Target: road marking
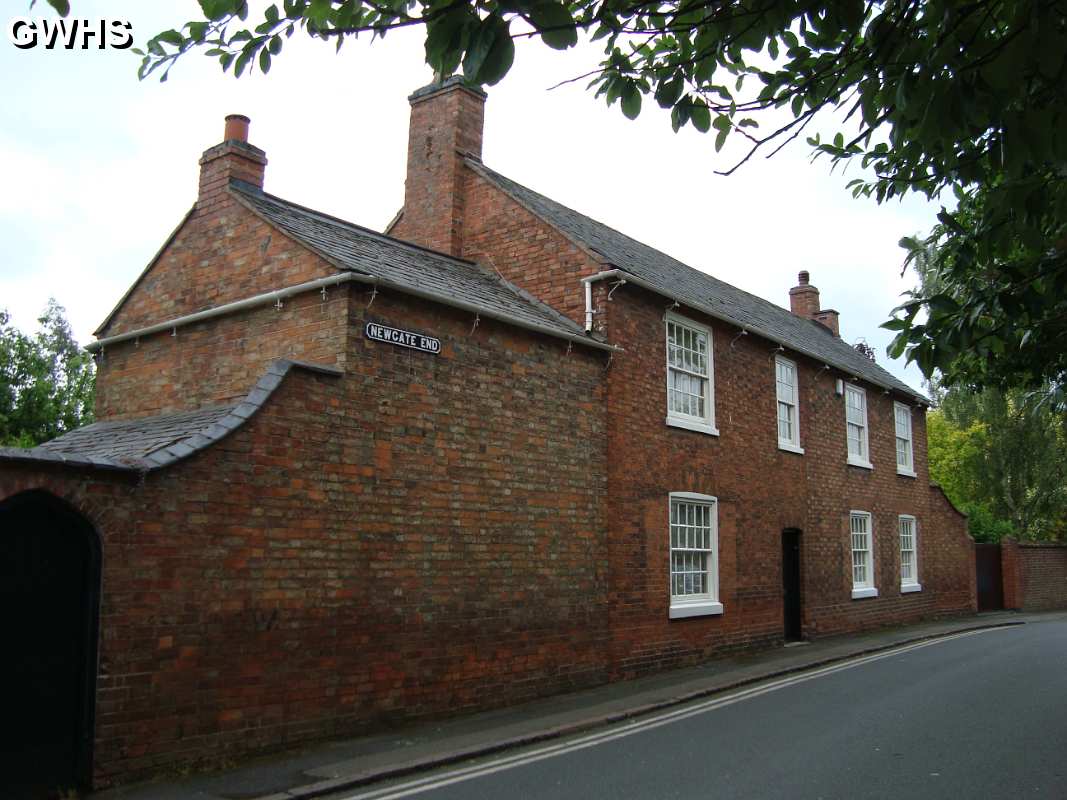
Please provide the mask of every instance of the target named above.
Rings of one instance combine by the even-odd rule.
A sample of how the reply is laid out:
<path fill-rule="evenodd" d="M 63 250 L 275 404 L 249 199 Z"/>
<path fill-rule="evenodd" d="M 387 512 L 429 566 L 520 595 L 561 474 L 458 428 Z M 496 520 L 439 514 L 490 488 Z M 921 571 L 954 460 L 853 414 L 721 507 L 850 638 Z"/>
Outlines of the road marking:
<path fill-rule="evenodd" d="M 957 639 L 1008 628 L 999 627 L 966 631 L 948 636 L 907 645 L 782 678 L 673 709 L 612 726 L 610 730 L 606 730 L 516 754 L 500 757 L 478 765 L 451 770 L 445 774 L 425 777 L 378 789 L 345 796 L 342 800 L 396 800 L 558 756 L 578 751 L 656 728 L 766 694 L 859 666 Z"/>

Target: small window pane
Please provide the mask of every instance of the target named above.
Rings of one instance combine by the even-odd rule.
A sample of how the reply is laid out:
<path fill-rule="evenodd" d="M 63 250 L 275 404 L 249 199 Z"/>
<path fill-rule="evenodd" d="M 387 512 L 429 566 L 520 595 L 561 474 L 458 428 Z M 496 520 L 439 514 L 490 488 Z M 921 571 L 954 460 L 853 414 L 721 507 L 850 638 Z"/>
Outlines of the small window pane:
<path fill-rule="evenodd" d="M 786 444 L 799 447 L 798 413 L 797 398 L 797 374 L 794 365 L 790 362 L 782 358 L 775 358 L 777 407 L 777 424 L 779 443 Z"/>
<path fill-rule="evenodd" d="M 670 415 L 694 419 L 706 423 L 712 423 L 710 398 L 711 372 L 709 345 L 710 338 L 707 332 L 686 326 L 669 320 L 666 325 L 667 333 L 667 363 L 668 411 Z"/>
<path fill-rule="evenodd" d="M 853 584 L 855 588 L 865 588 L 873 586 L 873 579 L 871 561 L 870 518 L 866 513 L 855 513 L 850 516 Z"/>
<path fill-rule="evenodd" d="M 712 592 L 712 573 L 714 558 L 714 520 L 712 503 L 672 500 L 670 517 L 671 567 L 670 583 L 672 596 L 676 598 L 709 597 Z"/>

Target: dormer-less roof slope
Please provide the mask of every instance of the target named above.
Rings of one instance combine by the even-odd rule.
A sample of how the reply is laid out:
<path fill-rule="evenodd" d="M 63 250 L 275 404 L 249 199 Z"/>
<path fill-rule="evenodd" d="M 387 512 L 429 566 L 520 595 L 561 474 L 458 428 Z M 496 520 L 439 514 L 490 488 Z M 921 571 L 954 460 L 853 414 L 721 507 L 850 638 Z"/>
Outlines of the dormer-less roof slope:
<path fill-rule="evenodd" d="M 474 310 L 487 316 L 602 349 L 615 349 L 588 336 L 581 326 L 502 278 L 482 269 L 474 263 L 425 249 L 298 205 L 266 193 L 254 186 L 233 180 L 229 187 L 247 207 L 269 223 L 320 255 L 336 267 L 378 279 L 381 284 L 451 305 Z"/>
<path fill-rule="evenodd" d="M 926 403 L 923 396 L 832 334 L 819 323 L 799 317 L 776 305 L 715 278 L 511 180 L 469 158 L 467 165 L 536 215 L 576 242 L 597 253 L 608 263 L 642 281 L 669 298 L 755 333 L 875 385 L 894 390 Z"/>

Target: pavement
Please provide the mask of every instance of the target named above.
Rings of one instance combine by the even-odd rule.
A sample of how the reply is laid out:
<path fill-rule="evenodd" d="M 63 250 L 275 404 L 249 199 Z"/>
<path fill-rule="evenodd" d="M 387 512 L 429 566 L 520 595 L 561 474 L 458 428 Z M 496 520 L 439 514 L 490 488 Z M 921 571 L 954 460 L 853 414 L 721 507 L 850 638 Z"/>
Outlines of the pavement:
<path fill-rule="evenodd" d="M 962 631 L 1065 619 L 1067 611 L 1038 613 L 992 612 L 885 629 L 856 635 L 831 637 L 710 661 L 696 666 L 529 702 L 522 705 L 445 720 L 423 721 L 379 734 L 323 743 L 246 762 L 235 769 L 121 787 L 90 794 L 91 800 L 302 800 L 335 792 L 593 729 L 734 688 L 919 641 L 948 636 Z"/>

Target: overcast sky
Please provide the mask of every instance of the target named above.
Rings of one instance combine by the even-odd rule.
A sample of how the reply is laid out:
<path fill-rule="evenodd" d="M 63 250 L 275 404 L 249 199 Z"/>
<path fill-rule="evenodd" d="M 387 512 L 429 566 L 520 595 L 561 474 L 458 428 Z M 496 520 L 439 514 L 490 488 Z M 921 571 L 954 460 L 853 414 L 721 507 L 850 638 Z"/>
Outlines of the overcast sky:
<path fill-rule="evenodd" d="M 50 295 L 65 307 L 77 338 L 84 344 L 195 200 L 199 154 L 221 140 L 224 115 L 239 112 L 252 118 L 250 141 L 268 152 L 266 191 L 380 231 L 402 204 L 408 117 L 407 95 L 433 77 L 423 61 L 420 31 L 395 31 L 379 43 L 350 42 L 336 55 L 332 45 L 292 38 L 267 77 L 223 75 L 216 61 L 194 53 L 176 67 L 166 83 L 136 80 L 139 59 L 128 51 L 16 49 L 7 36 L 12 17 L 51 15 L 43 0 L 31 11 L 27 0 L 0 0 L 5 13 L 0 68 L 4 77 L 0 110 L 0 242 L 0 304 L 24 330 L 31 330 Z M 715 175 L 743 154 L 738 140 L 716 155 L 711 136 L 670 130 L 669 115 L 646 98 L 643 115 L 633 123 L 584 90 L 585 81 L 549 91 L 548 87 L 595 67 L 600 53 L 595 44 L 560 53 L 533 42 L 520 42 L 513 71 L 488 93 L 483 157 L 489 167 L 705 271 L 785 307 L 799 270 L 808 269 L 826 307 L 840 310 L 842 337 L 850 343 L 862 338 L 876 348 L 878 362 L 918 389 L 918 371 L 890 361 L 884 352 L 890 336 L 878 327 L 914 279 L 901 275 L 900 236 L 928 230 L 939 207 L 916 198 L 883 206 L 852 198 L 843 185 L 857 173 L 830 174 L 828 161 L 809 163 L 810 148 L 801 141 L 769 161 L 755 159 L 730 178 Z M 199 15 L 197 2 L 73 1 L 72 17 L 129 20 L 137 43 Z"/>

